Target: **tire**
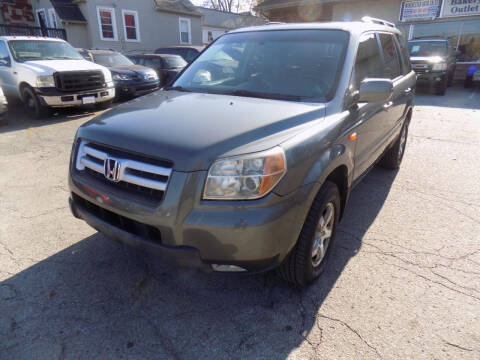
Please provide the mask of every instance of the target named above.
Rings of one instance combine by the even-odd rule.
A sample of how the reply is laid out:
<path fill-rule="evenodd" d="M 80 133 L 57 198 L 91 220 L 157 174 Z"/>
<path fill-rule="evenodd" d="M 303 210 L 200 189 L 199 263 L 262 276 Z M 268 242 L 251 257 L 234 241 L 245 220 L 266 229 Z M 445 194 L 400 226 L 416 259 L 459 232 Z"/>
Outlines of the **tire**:
<path fill-rule="evenodd" d="M 447 84 L 447 79 L 444 79 L 440 84 L 436 86 L 435 91 L 436 95 L 440 96 L 444 96 L 446 92 Z"/>
<path fill-rule="evenodd" d="M 309 284 L 319 277 L 324 271 L 326 267 L 333 248 L 340 211 L 340 195 L 337 186 L 332 182 L 326 181 L 322 186 L 315 198 L 307 216 L 296 244 L 284 261 L 277 270 L 278 275 L 287 281 L 300 287 L 303 287 Z M 331 234 L 329 239 L 321 240 L 320 230 L 321 226 L 320 219 L 327 218 L 326 227 L 322 227 Z M 334 211 L 329 218 L 329 211 Z M 316 256 L 313 255 L 316 248 Z"/>
<path fill-rule="evenodd" d="M 109 109 L 112 105 L 113 103 L 113 99 L 98 103 L 97 106 L 98 109 L 103 110 Z"/>
<path fill-rule="evenodd" d="M 455 69 L 448 75 L 447 86 L 447 87 L 451 87 L 453 83 L 454 73 L 455 73 Z"/>
<path fill-rule="evenodd" d="M 473 86 L 473 76 L 467 76 L 465 79 L 464 84 L 464 88 L 472 88 Z"/>
<path fill-rule="evenodd" d="M 380 163 L 381 166 L 388 169 L 397 169 L 400 167 L 405 151 L 406 144 L 408 136 L 408 130 L 409 120 L 407 119 L 403 126 L 399 136 L 393 145 L 386 151 L 381 160 Z"/>
<path fill-rule="evenodd" d="M 35 93 L 31 87 L 25 86 L 22 92 L 22 99 L 26 109 L 30 116 L 35 119 L 41 119 L 46 117 L 49 113 L 49 108 L 41 103 L 40 99 Z"/>

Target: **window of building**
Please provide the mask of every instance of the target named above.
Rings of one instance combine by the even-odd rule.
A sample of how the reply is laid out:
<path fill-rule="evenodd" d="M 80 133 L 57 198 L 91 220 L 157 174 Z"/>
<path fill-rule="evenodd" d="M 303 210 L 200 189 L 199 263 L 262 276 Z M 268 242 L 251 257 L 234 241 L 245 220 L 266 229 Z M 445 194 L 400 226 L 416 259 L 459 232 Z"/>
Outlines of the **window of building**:
<path fill-rule="evenodd" d="M 208 42 L 212 42 L 214 39 L 213 40 L 213 35 L 212 31 L 208 31 Z"/>
<path fill-rule="evenodd" d="M 51 9 L 48 9 L 48 14 L 49 24 L 51 28 L 59 28 L 59 27 L 55 11 L 53 8 L 49 8 Z"/>
<path fill-rule="evenodd" d="M 458 49 L 460 54 L 457 61 L 470 62 L 480 62 L 480 20 L 471 20 L 463 22 L 462 30 L 458 44 Z"/>
<path fill-rule="evenodd" d="M 36 12 L 38 25 L 43 28 L 45 28 L 49 26 L 46 14 L 45 9 L 37 9 Z"/>
<path fill-rule="evenodd" d="M 384 61 L 385 71 L 385 77 L 393 80 L 401 75 L 402 73 L 400 66 L 400 62 L 393 36 L 390 34 L 381 33 L 379 36 L 381 44 Z"/>
<path fill-rule="evenodd" d="M 101 40 L 110 41 L 117 41 L 117 31 L 114 10 L 113 8 L 103 7 L 97 7 L 97 15 L 99 27 L 100 36 Z"/>
<path fill-rule="evenodd" d="M 191 23 L 190 19 L 186 18 L 179 18 L 180 43 L 183 44 L 190 44 L 191 42 Z"/>
<path fill-rule="evenodd" d="M 124 25 L 124 35 L 126 41 L 130 41 L 139 42 L 140 40 L 139 26 L 138 15 L 137 11 L 126 10 L 122 10 L 122 14 Z"/>
<path fill-rule="evenodd" d="M 383 66 L 376 37 L 374 34 L 368 34 L 361 37 L 359 46 L 358 48 L 355 66 L 355 84 L 357 89 L 359 88 L 362 81 L 367 78 L 377 78 L 382 77 L 383 71 Z"/>

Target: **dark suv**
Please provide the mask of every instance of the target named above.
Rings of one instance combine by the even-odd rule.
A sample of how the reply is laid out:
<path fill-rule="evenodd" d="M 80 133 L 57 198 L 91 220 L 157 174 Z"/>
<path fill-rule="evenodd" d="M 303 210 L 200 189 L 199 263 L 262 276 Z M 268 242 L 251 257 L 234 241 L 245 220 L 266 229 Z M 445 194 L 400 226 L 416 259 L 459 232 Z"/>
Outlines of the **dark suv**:
<path fill-rule="evenodd" d="M 345 208 L 351 190 L 377 161 L 390 170 L 398 168 L 403 158 L 412 111 L 415 86 L 415 72 L 411 71 L 405 42 L 397 28 L 366 22 L 271 25 L 235 30 L 219 38 L 182 72 L 170 88 L 115 108 L 80 127 L 76 135 L 71 158 L 69 184 L 71 191 L 70 203 L 73 214 L 100 231 L 123 242 L 160 255 L 183 266 L 196 266 L 213 271 L 258 272 L 274 268 L 287 280 L 299 285 L 307 285 L 322 273 L 331 254 L 337 227 Z"/>
<path fill-rule="evenodd" d="M 408 41 L 408 45 L 412 69 L 416 72 L 419 85 L 422 83 L 434 88 L 437 95 L 445 95 L 447 86 L 452 84 L 456 66 L 456 53 L 449 40 L 444 38 L 420 38 Z"/>

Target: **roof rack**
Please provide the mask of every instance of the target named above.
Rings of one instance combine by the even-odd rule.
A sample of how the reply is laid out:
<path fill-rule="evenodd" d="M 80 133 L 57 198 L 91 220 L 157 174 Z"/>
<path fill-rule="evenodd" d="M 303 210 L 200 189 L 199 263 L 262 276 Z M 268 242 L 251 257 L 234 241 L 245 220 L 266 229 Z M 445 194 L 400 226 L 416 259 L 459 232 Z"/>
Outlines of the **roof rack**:
<path fill-rule="evenodd" d="M 395 24 L 382 19 L 375 18 L 367 16 L 365 16 L 361 18 L 362 22 L 378 24 L 395 28 L 396 27 Z"/>

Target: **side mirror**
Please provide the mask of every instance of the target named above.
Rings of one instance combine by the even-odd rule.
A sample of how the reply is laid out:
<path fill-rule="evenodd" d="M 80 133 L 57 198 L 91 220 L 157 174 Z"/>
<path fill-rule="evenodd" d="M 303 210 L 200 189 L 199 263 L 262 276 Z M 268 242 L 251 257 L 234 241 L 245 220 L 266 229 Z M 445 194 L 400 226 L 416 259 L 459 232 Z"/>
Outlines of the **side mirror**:
<path fill-rule="evenodd" d="M 0 66 L 10 66 L 10 59 L 7 55 L 7 57 L 4 57 L 0 58 Z"/>
<path fill-rule="evenodd" d="M 359 97 L 358 102 L 384 102 L 389 101 L 393 93 L 393 82 L 388 79 L 366 79 L 361 82 L 359 93 Z"/>

